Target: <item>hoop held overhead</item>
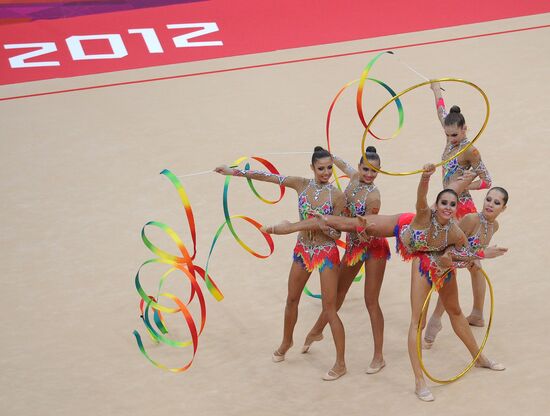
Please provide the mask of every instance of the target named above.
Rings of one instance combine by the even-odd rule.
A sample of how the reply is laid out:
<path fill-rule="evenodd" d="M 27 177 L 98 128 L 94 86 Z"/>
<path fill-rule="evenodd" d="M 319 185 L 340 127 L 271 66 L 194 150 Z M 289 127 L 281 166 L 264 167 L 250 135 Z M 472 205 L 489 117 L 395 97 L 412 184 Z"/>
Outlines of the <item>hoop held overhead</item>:
<path fill-rule="evenodd" d="M 387 101 L 373 116 L 368 123 L 363 134 L 361 146 L 362 154 L 365 155 L 365 142 L 372 125 L 379 115 L 387 106 L 407 93 L 420 87 L 436 82 L 456 82 L 468 85 L 472 87 L 478 91 L 484 100 L 486 107 L 486 112 L 485 119 L 480 129 L 470 143 L 459 151 L 448 158 L 434 165 L 437 167 L 442 166 L 463 153 L 473 145 L 479 138 L 485 129 L 489 119 L 490 113 L 490 105 L 489 100 L 485 92 L 477 85 L 469 81 L 456 78 L 441 78 L 427 81 L 412 86 L 402 91 Z M 424 172 L 420 169 L 406 172 L 396 172 L 386 171 L 380 168 L 374 167 L 365 157 L 365 163 L 372 169 L 380 173 L 392 176 L 406 176 Z"/>

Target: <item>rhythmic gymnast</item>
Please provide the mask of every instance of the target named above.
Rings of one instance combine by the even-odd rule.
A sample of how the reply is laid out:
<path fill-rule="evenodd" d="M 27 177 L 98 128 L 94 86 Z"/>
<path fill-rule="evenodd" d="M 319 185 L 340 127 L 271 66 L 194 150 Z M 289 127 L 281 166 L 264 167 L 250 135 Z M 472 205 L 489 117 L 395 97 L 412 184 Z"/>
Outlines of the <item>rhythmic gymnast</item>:
<path fill-rule="evenodd" d="M 495 220 L 506 208 L 508 200 L 508 193 L 504 188 L 498 187 L 493 187 L 488 191 L 484 201 L 483 208 L 480 213 L 471 213 L 464 216 L 459 222 L 459 226 L 467 237 L 468 243 L 468 254 L 452 253 L 453 260 L 458 261 L 455 267 L 466 267 L 473 272 L 479 272 L 480 267 L 478 258 L 483 255 L 493 236 L 499 230 L 499 223 Z M 434 328 L 441 328 L 440 320 L 444 310 L 438 301 L 436 309 L 432 315 L 426 329 L 424 340 L 424 348 L 430 349 L 439 330 L 435 331 Z M 428 332 L 431 327 L 432 331 Z"/>
<path fill-rule="evenodd" d="M 459 193 L 459 202 L 456 216 L 457 220 L 470 213 L 477 213 L 476 208 L 469 191 L 473 190 L 490 189 L 492 180 L 490 175 L 481 159 L 480 152 L 472 145 L 469 149 L 458 157 L 454 158 L 443 166 L 443 188 L 451 188 L 456 180 L 471 169 L 479 176 L 478 180 L 474 181 L 465 189 Z M 465 119 L 458 106 L 452 106 L 449 113 L 447 113 L 441 90 L 440 84 L 437 82 L 430 85 L 435 99 L 437 114 L 446 136 L 446 146 L 442 155 L 442 160 L 445 160 L 469 144 L 466 137 L 467 129 Z M 470 325 L 481 327 L 485 325 L 483 314 L 486 285 L 484 277 L 478 268 L 470 268 L 473 296 L 473 304 L 471 313 L 467 318 Z M 435 319 L 430 319 L 426 331 L 427 338 L 433 342 L 437 334 L 441 329 L 441 320 L 436 318 L 443 313 L 443 307 L 438 300 Z"/>
<path fill-rule="evenodd" d="M 451 320 L 453 329 L 474 358 L 479 348 L 466 319 L 459 306 L 457 286 L 452 267 L 452 252 L 446 248 L 453 245 L 457 252 L 464 252 L 468 245 L 466 236 L 453 220 L 458 204 L 458 195 L 452 189 L 445 189 L 438 194 L 433 211 L 428 204 L 427 197 L 430 178 L 435 171 L 434 164 L 428 164 L 423 167 L 423 171 L 417 191 L 416 214 L 410 213 L 391 215 L 367 215 L 362 217 L 352 218 L 329 216 L 321 216 L 320 221 L 325 225 L 344 231 L 357 230 L 362 239 L 369 236 L 384 237 L 395 236 L 397 250 L 404 260 L 412 260 L 411 275 L 411 307 L 412 311 L 408 337 L 408 349 L 415 380 L 415 393 L 420 400 L 433 402 L 434 398 L 426 384 L 416 350 L 416 331 L 423 303 L 432 285 L 438 289 L 444 306 Z M 314 227 L 315 220 L 307 220 L 292 224 L 284 223 L 272 227 L 275 234 L 284 234 Z M 504 367 L 481 354 L 475 365 L 501 371 Z M 507 250 L 499 247 L 488 247 L 484 252 L 484 258 L 492 258 L 502 255 Z M 443 268 L 450 268 L 443 273 Z"/>
<path fill-rule="evenodd" d="M 365 276 L 364 297 L 366 306 L 369 313 L 374 341 L 374 353 L 370 364 L 367 370 L 368 375 L 379 372 L 385 365 L 382 351 L 383 347 L 384 318 L 379 303 L 379 295 L 385 272 L 386 263 L 390 256 L 389 246 L 387 240 L 381 237 L 372 237 L 366 240 L 360 240 L 356 231 L 347 233 L 345 254 L 342 259 L 338 283 L 337 308 L 340 308 L 351 285 L 361 266 L 365 263 Z M 369 214 L 378 214 L 381 204 L 380 193 L 374 182 L 378 172 L 364 164 L 362 157 L 359 163 L 357 169 L 351 166 L 340 158 L 333 155 L 334 164 L 343 171 L 351 179 L 344 192 L 347 203 L 346 215 L 350 217 Z M 306 337 L 302 352 L 307 353 L 312 343 L 323 338 L 322 332 L 327 323 L 325 316 L 321 314 L 315 324 Z M 366 157 L 370 163 L 379 168 L 381 159 L 372 145 L 366 148 Z"/>
<path fill-rule="evenodd" d="M 281 344 L 273 353 L 272 358 L 274 362 L 284 361 L 286 352 L 293 346 L 293 333 L 298 314 L 298 306 L 301 294 L 308 279 L 314 269 L 319 268 L 322 299 L 322 316 L 330 325 L 336 349 L 336 360 L 334 366 L 323 376 L 324 380 L 335 380 L 346 373 L 344 354 L 345 350 L 345 335 L 343 325 L 337 313 L 338 270 L 340 261 L 338 249 L 335 241 L 340 237 L 340 233 L 332 228 L 323 226 L 323 229 L 300 232 L 294 253 L 288 281 L 288 292 L 285 310 L 283 337 Z M 283 176 L 262 171 L 234 169 L 223 165 L 214 169 L 220 174 L 243 177 L 290 187 L 298 192 L 298 207 L 300 219 L 311 218 L 315 214 L 339 216 L 345 207 L 345 195 L 329 183 L 332 174 L 333 160 L 329 152 L 317 145 L 312 156 L 311 168 L 314 175 L 313 179 L 291 176 Z"/>

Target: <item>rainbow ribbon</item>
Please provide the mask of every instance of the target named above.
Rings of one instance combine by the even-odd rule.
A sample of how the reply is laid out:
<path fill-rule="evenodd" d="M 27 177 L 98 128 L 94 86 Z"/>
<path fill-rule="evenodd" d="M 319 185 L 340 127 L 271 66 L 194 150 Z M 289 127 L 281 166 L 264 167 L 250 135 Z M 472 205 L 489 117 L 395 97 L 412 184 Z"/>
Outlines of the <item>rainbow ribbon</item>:
<path fill-rule="evenodd" d="M 395 91 L 384 82 L 377 79 L 368 77 L 370 70 L 380 57 L 386 54 L 393 54 L 393 51 L 385 51 L 378 54 L 369 61 L 364 69 L 360 78 L 355 80 L 350 81 L 341 88 L 333 99 L 329 107 L 326 120 L 325 131 L 328 151 L 332 153 L 331 148 L 330 127 L 333 109 L 345 90 L 353 84 L 358 83 L 358 87 L 356 95 L 356 106 L 358 115 L 361 122 L 365 128 L 364 137 L 369 133 L 378 140 L 388 140 L 397 137 L 403 127 L 404 121 L 404 111 L 400 98 L 394 100 L 398 113 L 398 127 L 390 138 L 383 138 L 375 134 L 367 125 L 364 115 L 363 108 L 363 95 L 365 82 L 369 80 L 382 86 L 393 98 L 397 95 Z M 342 190 L 336 172 L 334 172 L 335 180 L 339 189 Z"/>
<path fill-rule="evenodd" d="M 372 78 L 368 78 L 368 75 L 372 67 L 380 57 L 386 54 L 393 54 L 393 51 L 384 51 L 376 55 L 367 65 L 364 69 L 359 81 L 356 97 L 356 102 L 357 112 L 362 124 L 366 128 L 365 135 L 369 133 L 378 140 L 388 140 L 397 137 L 401 130 L 404 122 L 404 114 L 403 107 L 398 97 L 395 101 L 396 107 L 397 107 L 399 120 L 398 127 L 391 137 L 384 139 L 374 134 L 369 128 L 364 116 L 362 100 L 363 102 L 363 95 L 364 85 L 367 79 L 371 80 L 382 86 L 395 98 L 397 94 L 388 85 L 381 81 Z"/>
<path fill-rule="evenodd" d="M 190 367 L 195 357 L 198 347 L 198 339 L 204 329 L 206 321 L 206 302 L 202 291 L 198 283 L 197 275 L 204 281 L 208 290 L 217 301 L 223 300 L 223 295 L 209 274 L 208 269 L 214 248 L 223 230 L 227 226 L 237 243 L 252 255 L 261 258 L 268 258 L 274 252 L 274 244 L 271 236 L 261 231 L 262 224 L 252 218 L 242 215 L 229 215 L 228 196 L 230 176 L 226 176 L 223 192 L 223 205 L 225 221 L 218 228 L 212 241 L 204 270 L 193 263 L 197 253 L 196 244 L 196 228 L 192 208 L 184 188 L 176 176 L 167 169 L 160 172 L 169 179 L 177 190 L 185 211 L 193 246 L 193 251 L 191 255 L 179 236 L 169 225 L 156 221 L 149 221 L 142 227 L 141 236 L 144 245 L 158 257 L 145 261 L 139 268 L 135 278 L 135 287 L 141 298 L 139 307 L 142 320 L 149 335 L 155 343 L 162 343 L 178 348 L 186 347 L 192 345 L 193 351 L 191 359 L 181 367 L 171 368 L 151 358 L 144 346 L 138 330 L 133 331 L 140 352 L 156 367 L 173 372 L 183 372 Z M 233 220 L 238 218 L 245 220 L 261 232 L 269 248 L 269 253 L 265 255 L 259 253 L 246 244 L 237 234 L 233 226 Z M 153 263 L 159 263 L 171 266 L 160 278 L 157 297 L 148 295 L 141 285 L 140 278 L 140 272 L 143 267 Z M 169 275 L 176 270 L 180 271 L 188 278 L 190 285 L 190 296 L 186 304 L 173 294 L 169 293 L 161 293 L 162 288 Z M 175 314 L 181 313 L 185 320 L 190 333 L 191 339 L 186 341 L 176 341 L 165 336 L 169 332 L 162 313 Z M 179 249 L 181 256 L 169 253 L 156 246 L 147 236 L 145 230 L 149 225 L 159 228 L 170 237 Z M 268 200 L 260 195 L 250 179 L 246 179 L 250 188 L 255 196 L 265 203 L 274 204 L 280 201 L 285 193 L 285 187 L 280 185 L 280 197 L 275 200 Z M 200 307 L 200 324 L 198 328 L 187 306 L 197 297 Z M 265 166 L 271 173 L 279 174 L 275 166 L 265 159 L 258 157 L 250 157 Z M 161 297 L 173 302 L 176 307 L 169 307 L 158 303 Z M 241 157 L 232 164 L 237 166 L 249 157 Z M 250 164 L 246 162 L 245 170 L 250 170 Z M 153 311 L 153 321 L 149 316 Z"/>
<path fill-rule="evenodd" d="M 212 241 L 205 268 L 206 272 L 208 271 L 211 255 L 219 237 L 226 226 L 238 244 L 249 253 L 256 257 L 264 259 L 270 256 L 274 251 L 274 243 L 272 237 L 268 234 L 261 231 L 262 224 L 255 220 L 247 216 L 241 215 L 230 215 L 228 200 L 229 186 L 232 176 L 226 176 L 223 189 L 222 202 L 225 221 L 219 226 Z M 255 227 L 261 233 L 269 248 L 269 253 L 264 255 L 259 253 L 246 244 L 238 235 L 233 226 L 233 219 L 242 219 Z M 279 174 L 279 172 L 274 165 L 267 160 L 263 158 L 255 156 L 250 157 L 244 156 L 239 158 L 232 163 L 231 167 L 237 167 L 243 162 L 248 159 L 252 159 L 262 164 L 270 173 Z M 247 182 L 253 194 L 264 203 L 271 204 L 277 204 L 284 196 L 286 188 L 280 184 L 280 194 L 278 199 L 274 200 L 269 200 L 261 196 L 254 186 L 253 181 L 247 177 Z M 250 170 L 250 165 L 247 161 L 245 165 L 245 170 Z"/>
<path fill-rule="evenodd" d="M 153 360 L 145 349 L 139 331 L 133 330 L 140 352 L 156 367 L 177 373 L 187 370 L 193 362 L 198 346 L 198 339 L 204 329 L 206 321 L 206 305 L 203 293 L 198 283 L 197 274 L 203 279 L 210 293 L 219 301 L 223 299 L 222 294 L 215 283 L 205 270 L 193 264 L 196 254 L 196 228 L 192 209 L 185 190 L 176 176 L 168 170 L 164 170 L 160 173 L 164 175 L 172 182 L 178 192 L 181 201 L 184 207 L 193 245 L 193 253 L 190 254 L 180 237 L 172 228 L 165 224 L 157 221 L 149 221 L 143 227 L 141 233 L 142 240 L 146 247 L 158 257 L 145 261 L 139 268 L 135 278 L 136 289 L 141 298 L 140 307 L 141 317 L 148 333 L 152 340 L 157 343 L 162 343 L 179 348 L 193 345 L 193 356 L 183 367 L 172 368 Z M 171 266 L 160 278 L 157 297 L 149 296 L 141 285 L 140 272 L 143 267 L 153 263 L 159 263 Z M 189 280 L 191 287 L 190 297 L 186 304 L 173 294 L 169 293 L 161 293 L 162 288 L 169 275 L 176 270 L 181 271 Z M 166 337 L 168 330 L 161 312 L 172 314 L 181 313 L 186 322 L 191 336 L 191 340 L 185 341 L 177 341 Z M 157 247 L 147 236 L 145 230 L 149 225 L 159 228 L 169 236 L 179 249 L 181 256 L 171 254 Z M 200 325 L 198 329 L 188 307 L 196 295 L 200 305 Z M 177 307 L 169 307 L 158 303 L 161 297 L 171 300 Z M 150 311 L 153 311 L 153 325 L 150 319 Z"/>

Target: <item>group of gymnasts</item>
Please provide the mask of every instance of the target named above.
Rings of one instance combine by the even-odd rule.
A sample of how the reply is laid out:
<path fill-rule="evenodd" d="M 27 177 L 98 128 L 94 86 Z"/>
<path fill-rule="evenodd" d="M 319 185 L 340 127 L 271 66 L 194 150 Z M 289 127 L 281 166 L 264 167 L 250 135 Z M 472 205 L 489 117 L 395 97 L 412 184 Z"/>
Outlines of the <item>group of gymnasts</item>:
<path fill-rule="evenodd" d="M 315 147 L 311 162 L 313 179 L 219 166 L 214 170 L 223 175 L 239 176 L 293 188 L 297 192 L 300 221 L 295 223 L 286 222 L 263 228 L 264 232 L 275 234 L 299 233 L 289 275 L 282 342 L 272 355 L 273 362 L 282 362 L 293 343 L 293 332 L 297 321 L 299 300 L 308 278 L 315 269 L 319 269 L 322 300 L 322 312 L 306 337 L 301 353 L 307 353 L 314 341 L 321 341 L 326 323 L 330 325 L 336 351 L 336 359 L 332 368 L 323 376 L 323 380 L 335 380 L 346 374 L 345 355 L 345 331 L 338 312 L 353 281 L 363 264 L 365 268 L 365 302 L 370 317 L 374 342 L 374 354 L 366 373 L 375 374 L 384 368 L 383 345 L 384 320 L 378 299 L 390 250 L 386 237 L 395 237 L 397 250 L 403 259 L 411 262 L 411 317 L 408 338 L 408 351 L 415 379 L 415 393 L 420 400 L 433 401 L 434 397 L 426 384 L 416 349 L 416 333 L 424 301 L 433 284 L 439 293 L 438 303 L 424 333 L 424 348 L 430 348 L 441 328 L 441 316 L 446 310 L 454 330 L 474 358 L 480 349 L 469 326 L 484 326 L 483 307 L 485 292 L 485 283 L 479 260 L 500 256 L 506 252 L 505 248 L 488 245 L 499 226 L 496 218 L 506 209 L 508 194 L 504 188 L 491 186 L 491 178 L 482 161 L 479 151 L 473 146 L 443 165 L 443 188 L 432 205 L 428 204 L 427 196 L 430 178 L 435 171 L 433 163 L 424 165 L 418 186 L 415 212 L 380 216 L 381 194 L 374 182 L 382 162 L 374 147 L 368 146 L 356 168 L 321 147 Z M 468 145 L 466 121 L 458 106 L 454 106 L 447 112 L 439 83 L 434 83 L 430 85 L 434 95 L 438 117 L 445 133 L 446 143 L 441 160 L 447 160 Z M 458 268 L 467 268 L 471 275 L 474 301 L 471 314 L 465 318 L 459 304 L 456 274 Z M 351 179 L 342 193 L 330 183 L 334 164 Z M 506 367 L 481 354 L 476 361 L 476 366 L 499 371 Z M 481 212 L 477 211 L 469 191 L 488 189 Z M 336 242 L 342 232 L 346 232 L 346 249 L 341 261 Z"/>

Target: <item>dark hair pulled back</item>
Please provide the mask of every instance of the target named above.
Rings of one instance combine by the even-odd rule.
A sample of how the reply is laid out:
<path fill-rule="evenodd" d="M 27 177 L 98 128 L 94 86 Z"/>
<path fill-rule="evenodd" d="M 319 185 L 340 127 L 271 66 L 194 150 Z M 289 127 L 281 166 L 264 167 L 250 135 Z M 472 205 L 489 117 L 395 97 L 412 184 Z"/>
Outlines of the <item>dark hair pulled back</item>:
<path fill-rule="evenodd" d="M 332 159 L 332 155 L 327 150 L 320 146 L 316 146 L 312 155 L 312 157 L 311 162 L 313 166 L 317 160 L 328 157 Z"/>
<path fill-rule="evenodd" d="M 453 105 L 450 110 L 448 115 L 445 117 L 444 121 L 444 125 L 447 126 L 457 125 L 457 127 L 462 128 L 465 124 L 465 119 L 461 112 L 461 110 L 459 106 Z"/>
<path fill-rule="evenodd" d="M 441 191 L 440 191 L 437 196 L 436 199 L 436 205 L 444 194 L 449 193 L 453 195 L 454 195 L 458 202 L 458 195 L 454 190 L 450 189 L 445 189 Z"/>
<path fill-rule="evenodd" d="M 361 158 L 359 162 L 360 164 L 363 163 L 364 158 L 365 156 L 368 161 L 377 161 L 380 165 L 381 161 L 376 149 L 374 146 L 368 146 L 365 150 L 365 154 Z"/>
<path fill-rule="evenodd" d="M 497 187 L 492 187 L 488 192 L 488 193 L 494 190 L 501 192 L 503 196 L 504 204 L 505 205 L 507 205 L 508 200 L 509 196 L 507 191 L 504 188 L 496 186 Z"/>

